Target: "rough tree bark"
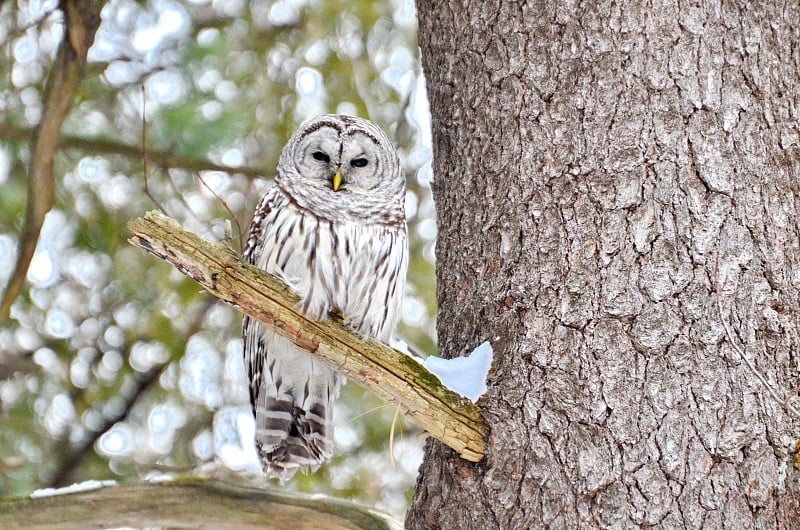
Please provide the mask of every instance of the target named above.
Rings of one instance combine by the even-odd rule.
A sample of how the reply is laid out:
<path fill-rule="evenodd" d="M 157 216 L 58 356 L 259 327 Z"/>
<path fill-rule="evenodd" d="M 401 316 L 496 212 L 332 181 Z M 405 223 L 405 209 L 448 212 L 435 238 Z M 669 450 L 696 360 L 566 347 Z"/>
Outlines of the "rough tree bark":
<path fill-rule="evenodd" d="M 789 394 L 800 384 L 798 318 L 800 307 L 799 183 L 800 7 L 797 2 L 650 3 L 628 2 L 460 2 L 458 6 L 423 0 L 418 2 L 421 46 L 432 110 L 439 237 L 437 243 L 439 350 L 451 355 L 485 339 L 494 341 L 496 357 L 488 394 L 479 402 L 491 429 L 487 461 L 472 465 L 435 441 L 429 440 L 407 528 L 800 528 L 800 476 L 796 446 L 800 424 Z"/>

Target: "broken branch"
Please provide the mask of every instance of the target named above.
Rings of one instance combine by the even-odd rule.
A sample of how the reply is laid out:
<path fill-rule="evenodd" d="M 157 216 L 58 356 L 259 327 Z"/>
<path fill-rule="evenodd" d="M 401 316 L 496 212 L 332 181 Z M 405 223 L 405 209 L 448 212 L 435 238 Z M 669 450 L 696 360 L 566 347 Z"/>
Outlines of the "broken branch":
<path fill-rule="evenodd" d="M 335 369 L 386 401 L 399 405 L 418 426 L 453 449 L 466 460 L 477 462 L 484 457 L 488 430 L 474 404 L 443 386 L 435 375 L 409 356 L 374 340 L 364 341 L 341 324 L 330 319 L 318 321 L 306 316 L 298 307 L 299 298 L 280 280 L 242 261 L 228 245 L 211 243 L 181 228 L 176 221 L 157 212 L 149 212 L 143 217 L 131 221 L 128 226 L 132 234 L 131 243 L 170 263 L 184 274 L 194 279 L 213 295 L 273 329 L 304 350 L 324 360 Z"/>

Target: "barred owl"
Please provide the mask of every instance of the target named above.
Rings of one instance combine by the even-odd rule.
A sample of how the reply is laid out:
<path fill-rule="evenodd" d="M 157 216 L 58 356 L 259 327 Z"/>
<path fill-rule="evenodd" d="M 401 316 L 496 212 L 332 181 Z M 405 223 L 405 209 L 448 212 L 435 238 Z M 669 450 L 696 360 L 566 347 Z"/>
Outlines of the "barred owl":
<path fill-rule="evenodd" d="M 405 179 L 397 153 L 383 131 L 365 119 L 341 115 L 324 115 L 308 121 L 292 136 L 280 155 L 275 181 L 262 198 L 254 214 L 244 255 L 248 262 L 282 279 L 301 297 L 301 309 L 314 318 L 321 318 L 337 310 L 357 334 L 389 343 L 399 320 L 408 262 L 407 235 L 404 207 Z M 266 473 L 287 480 L 298 470 L 314 470 L 333 454 L 333 402 L 338 394 L 343 377 L 278 334 L 246 316 L 243 323 L 244 359 L 249 378 L 251 403 L 256 422 L 256 447 Z"/>

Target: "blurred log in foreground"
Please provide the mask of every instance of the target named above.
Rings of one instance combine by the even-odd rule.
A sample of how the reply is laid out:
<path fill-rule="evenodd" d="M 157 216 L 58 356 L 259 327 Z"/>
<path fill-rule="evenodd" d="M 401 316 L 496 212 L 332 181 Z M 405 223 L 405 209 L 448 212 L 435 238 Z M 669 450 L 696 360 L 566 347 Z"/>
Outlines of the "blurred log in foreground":
<path fill-rule="evenodd" d="M 369 508 L 345 501 L 278 490 L 243 487 L 222 482 L 200 479 L 103 486 L 93 490 L 29 498 L 0 500 L 0 528 L 27 530 L 64 530 L 127 527 L 165 527 L 181 529 L 211 528 L 221 530 L 284 530 L 288 528 L 330 530 L 399 530 L 403 526 L 390 516 Z"/>

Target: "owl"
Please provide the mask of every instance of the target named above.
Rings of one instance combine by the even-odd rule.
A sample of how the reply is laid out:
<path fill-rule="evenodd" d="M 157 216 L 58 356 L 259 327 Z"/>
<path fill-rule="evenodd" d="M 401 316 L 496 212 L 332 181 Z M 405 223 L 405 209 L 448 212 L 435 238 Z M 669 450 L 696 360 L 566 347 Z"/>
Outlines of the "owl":
<path fill-rule="evenodd" d="M 306 122 L 291 138 L 280 155 L 275 181 L 259 202 L 251 224 L 244 257 L 249 263 L 284 280 L 300 297 L 301 310 L 317 320 L 337 311 L 358 335 L 388 343 L 392 338 L 400 316 L 408 262 L 407 230 L 404 207 L 405 179 L 398 154 L 384 132 L 368 120 L 342 115 L 323 115 Z M 249 379 L 250 400 L 255 418 L 255 445 L 266 473 L 287 480 L 299 470 L 315 470 L 333 454 L 333 403 L 344 380 L 340 375 L 272 330 L 247 317 L 243 321 L 244 360 Z"/>

